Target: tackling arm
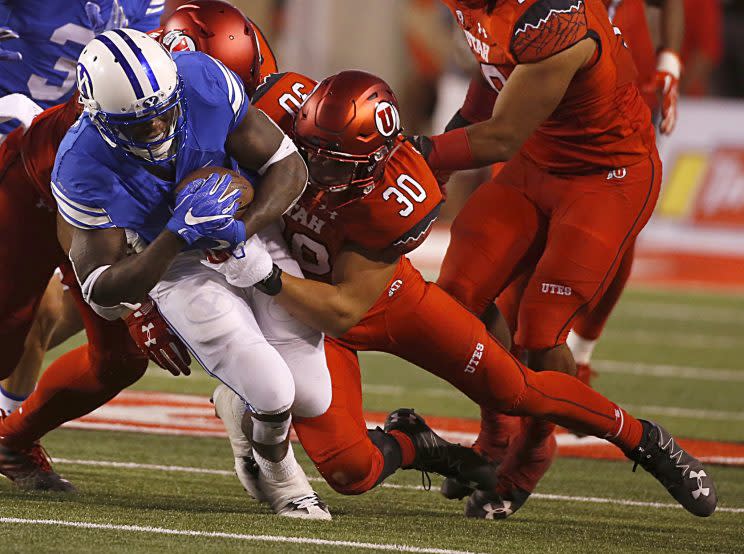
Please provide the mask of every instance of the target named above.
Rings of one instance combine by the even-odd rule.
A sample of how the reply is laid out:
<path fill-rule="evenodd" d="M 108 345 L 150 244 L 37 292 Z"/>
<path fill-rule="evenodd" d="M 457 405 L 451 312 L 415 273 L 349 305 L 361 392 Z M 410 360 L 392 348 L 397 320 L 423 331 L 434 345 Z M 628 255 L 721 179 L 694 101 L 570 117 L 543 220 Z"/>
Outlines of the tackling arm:
<path fill-rule="evenodd" d="M 511 158 L 534 131 L 558 106 L 575 74 L 591 60 L 597 46 L 593 39 L 585 39 L 565 50 L 537 63 L 521 64 L 517 65 L 496 100 L 491 118 L 486 121 L 431 137 L 428 152 L 422 152 L 433 170 L 448 170 L 471 169 L 505 161 Z"/>
<path fill-rule="evenodd" d="M 226 145 L 229 154 L 235 158 L 242 167 L 258 171 L 263 174 L 261 186 L 257 188 L 253 202 L 247 208 L 242 218 L 246 228 L 246 236 L 251 236 L 268 224 L 277 220 L 301 195 L 307 182 L 307 167 L 291 141 L 263 112 L 253 106 L 249 106 L 245 116 L 238 126 L 228 138 Z"/>
<path fill-rule="evenodd" d="M 296 318 L 308 325 L 335 337 L 341 336 L 360 321 L 376 301 L 392 277 L 397 266 L 397 262 L 374 260 L 357 251 L 347 250 L 342 252 L 334 265 L 333 274 L 333 284 L 298 278 L 282 273 L 282 290 L 276 297 L 277 301 Z"/>

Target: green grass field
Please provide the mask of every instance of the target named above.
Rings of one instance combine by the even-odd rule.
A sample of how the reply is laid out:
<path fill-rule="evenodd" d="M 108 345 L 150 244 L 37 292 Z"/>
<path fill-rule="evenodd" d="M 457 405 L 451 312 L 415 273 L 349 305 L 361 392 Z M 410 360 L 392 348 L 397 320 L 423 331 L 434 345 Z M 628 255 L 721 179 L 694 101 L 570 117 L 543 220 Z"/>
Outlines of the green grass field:
<path fill-rule="evenodd" d="M 0 483 L 0 552 L 227 552 L 363 552 L 401 549 L 408 552 L 459 551 L 484 552 L 744 552 L 744 468 L 712 467 L 717 483 L 721 510 L 709 519 L 697 519 L 675 507 L 666 492 L 645 472 L 631 473 L 631 463 L 559 458 L 526 506 L 507 522 L 472 521 L 462 517 L 462 504 L 444 500 L 436 491 L 422 492 L 418 473 L 398 472 L 385 487 L 357 497 L 341 497 L 320 481 L 314 484 L 334 512 L 333 522 L 307 523 L 280 519 L 247 497 L 230 471 L 232 463 L 228 442 L 219 439 L 62 429 L 53 433 L 44 441 L 59 470 L 79 487 L 80 493 L 69 496 L 19 493 L 6 482 Z M 678 436 L 744 442 L 744 297 L 631 290 L 624 297 L 595 355 L 599 389 L 641 416 L 658 420 Z M 366 410 L 385 411 L 410 405 L 425 415 L 477 417 L 477 408 L 458 392 L 420 370 L 385 355 L 363 356 Z M 136 389 L 209 395 L 214 384 L 203 372 L 179 380 L 152 368 Z M 309 475 L 319 478 L 304 455 L 299 456 Z"/>

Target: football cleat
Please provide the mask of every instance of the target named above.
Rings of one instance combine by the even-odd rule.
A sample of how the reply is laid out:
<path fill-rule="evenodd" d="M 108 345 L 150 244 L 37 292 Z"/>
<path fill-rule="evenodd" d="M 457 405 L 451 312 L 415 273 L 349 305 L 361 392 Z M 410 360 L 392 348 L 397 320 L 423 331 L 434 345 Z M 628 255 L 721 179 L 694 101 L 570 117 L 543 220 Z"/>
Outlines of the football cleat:
<path fill-rule="evenodd" d="M 265 502 L 266 498 L 261 491 L 258 482 L 259 469 L 253 457 L 252 447 L 242 428 L 242 419 L 247 407 L 240 397 L 224 384 L 218 384 L 210 400 L 215 408 L 215 416 L 220 419 L 225 427 L 235 459 L 235 470 L 238 478 L 243 487 L 250 496 L 260 502 Z"/>
<path fill-rule="evenodd" d="M 633 470 L 639 465 L 655 477 L 686 510 L 699 517 L 708 517 L 715 511 L 717 504 L 717 493 L 712 477 L 708 475 L 701 462 L 680 447 L 669 432 L 656 423 L 640 420 L 645 430 L 640 444 L 628 457 L 635 462 Z"/>
<path fill-rule="evenodd" d="M 415 457 L 412 464 L 408 468 L 417 469 L 426 473 L 430 472 L 437 473 L 443 476 L 457 478 L 462 485 L 472 488 L 482 488 L 490 491 L 495 487 L 497 480 L 495 467 L 487 460 L 470 448 L 448 442 L 437 435 L 413 409 L 401 408 L 389 414 L 384 425 L 385 432 L 396 431 L 402 432 L 410 438 L 415 448 Z"/>
<path fill-rule="evenodd" d="M 448 477 L 443 480 L 440 489 L 441 495 L 450 500 L 460 500 L 472 494 L 475 490 L 471 483 L 462 481 L 456 477 Z M 498 470 L 499 464 L 498 462 L 490 462 L 496 472 Z"/>
<path fill-rule="evenodd" d="M 75 488 L 70 482 L 59 475 L 52 469 L 50 457 L 38 442 L 25 449 L 13 449 L 0 444 L 0 473 L 11 481 L 21 490 L 36 491 L 75 492 Z"/>
<path fill-rule="evenodd" d="M 280 481 L 272 479 L 262 471 L 259 472 L 258 481 L 258 487 L 275 513 L 281 516 L 298 518 L 328 520 L 333 519 L 327 506 L 318 496 L 312 488 L 301 466 L 295 461 L 295 470 L 292 476 Z"/>
<path fill-rule="evenodd" d="M 498 519 L 506 519 L 516 512 L 526 501 L 531 493 L 519 488 L 514 488 L 507 493 L 500 495 L 496 493 L 479 490 L 474 491 L 470 496 L 465 507 L 465 515 L 468 517 L 493 520 Z"/>
<path fill-rule="evenodd" d="M 282 508 L 276 512 L 279 516 L 305 519 L 326 520 L 331 520 L 332 517 L 326 504 L 320 498 L 314 491 L 313 493 L 293 500 L 289 502 Z"/>

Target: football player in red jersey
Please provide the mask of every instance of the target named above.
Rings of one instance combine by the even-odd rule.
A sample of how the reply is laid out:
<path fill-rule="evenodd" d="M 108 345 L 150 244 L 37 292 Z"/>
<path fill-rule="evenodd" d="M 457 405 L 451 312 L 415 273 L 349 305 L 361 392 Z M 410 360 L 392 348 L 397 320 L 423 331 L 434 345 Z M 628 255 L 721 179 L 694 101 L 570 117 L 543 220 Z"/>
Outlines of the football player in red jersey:
<path fill-rule="evenodd" d="M 399 356 L 450 382 L 482 406 L 512 414 L 538 416 L 610 440 L 665 484 L 681 504 L 696 515 L 710 515 L 716 503 L 712 480 L 706 498 L 700 498 L 697 479 L 675 467 L 678 450 L 667 433 L 655 424 L 638 421 L 613 403 L 564 372 L 535 372 L 525 367 L 490 335 L 482 322 L 434 283 L 427 283 L 406 257 L 427 235 L 442 202 L 439 186 L 420 153 L 401 137 L 397 101 L 385 81 L 364 72 L 346 70 L 315 85 L 310 79 L 293 73 L 273 76 L 258 91 L 253 102 L 292 135 L 308 164 L 310 185 L 298 204 L 285 218 L 285 236 L 307 279 L 298 279 L 275 269 L 263 280 L 244 259 L 229 257 L 213 266 L 238 287 L 255 285 L 299 319 L 327 333 L 326 352 L 333 388 L 332 406 L 320 417 L 293 420 L 295 429 L 306 451 L 330 485 L 341 494 L 358 494 L 371 489 L 400 467 L 433 471 L 478 483 L 483 488 L 472 495 L 465 512 L 472 517 L 494 517 L 493 511 L 482 506 L 504 504 L 495 485 L 495 470 L 471 451 L 441 440 L 412 409 L 400 409 L 389 415 L 384 429 L 367 430 L 363 416 L 358 350 L 383 351 Z M 684 452 L 685 462 L 704 474 L 700 463 Z"/>
<path fill-rule="evenodd" d="M 528 366 L 538 371 L 549 369 L 574 374 L 577 368 L 565 341 L 576 317 L 595 306 L 617 271 L 619 262 L 650 216 L 659 193 L 661 170 L 650 113 L 635 84 L 636 70 L 622 34 L 612 26 L 602 0 L 526 0 L 520 3 L 498 0 L 445 0 L 480 64 L 482 75 L 473 80 L 462 111 L 444 134 L 416 139 L 434 172 L 444 172 L 506 162 L 496 177 L 475 191 L 453 223 L 451 240 L 438 283 L 479 316 L 512 283 L 523 278 L 515 319 L 514 345 L 525 352 Z M 486 441 L 498 448 L 488 453 L 501 462 L 500 485 L 513 510 L 523 503 L 551 462 L 555 448 L 552 424 L 541 420 L 523 419 L 521 432 L 510 443 L 500 435 L 498 416 L 483 418 L 493 440 Z M 486 119 L 468 126 L 467 112 L 477 112 Z"/>
<path fill-rule="evenodd" d="M 620 28 L 638 69 L 637 83 L 644 99 L 653 113 L 660 111 L 660 129 L 663 134 L 670 134 L 675 127 L 677 115 L 678 89 L 682 69 L 679 54 L 684 33 L 684 0 L 646 0 L 646 4 L 660 6 L 661 47 L 658 56 L 654 48 L 647 21 L 645 8 L 643 0 L 604 0 L 613 24 Z M 627 249 L 618 267 L 616 274 L 595 306 L 577 318 L 567 340 L 577 365 L 577 377 L 588 384 L 593 374 L 590 363 L 594 348 L 612 311 L 620 298 L 631 272 L 635 246 L 634 242 Z"/>
<path fill-rule="evenodd" d="M 0 363 L 0 379 L 13 372 L 23 352 L 23 345 L 54 268 L 61 265 L 71 295 L 81 314 L 89 343 L 64 354 L 47 368 L 34 391 L 22 404 L 22 409 L 0 419 L 0 472 L 21 488 L 57 490 L 69 490 L 71 485 L 54 473 L 38 441 L 45 434 L 65 422 L 89 413 L 109 400 L 144 374 L 148 358 L 175 374 L 189 372 L 187 351 L 159 316 L 153 304 L 144 306 L 129 318 L 130 332 L 123 321 L 107 321 L 96 315 L 82 298 L 79 286 L 57 239 L 55 203 L 50 190 L 51 172 L 59 143 L 82 109 L 75 96 L 69 102 L 43 111 L 25 133 L 20 128 L 10 134 L 0 148 L 0 231 L 6 239 L 0 255 L 0 342 L 6 354 Z M 270 49 L 264 49 L 261 68 L 254 33 L 257 27 L 238 10 L 225 2 L 197 0 L 179 10 L 164 22 L 162 36 L 171 38 L 167 46 L 177 49 L 196 48 L 217 56 L 230 54 L 226 45 L 240 49 L 241 57 L 228 57 L 225 64 L 244 78 L 247 92 L 252 93 L 266 72 L 276 70 L 276 62 Z M 34 256 L 28 256 L 28 223 L 35 225 Z"/>

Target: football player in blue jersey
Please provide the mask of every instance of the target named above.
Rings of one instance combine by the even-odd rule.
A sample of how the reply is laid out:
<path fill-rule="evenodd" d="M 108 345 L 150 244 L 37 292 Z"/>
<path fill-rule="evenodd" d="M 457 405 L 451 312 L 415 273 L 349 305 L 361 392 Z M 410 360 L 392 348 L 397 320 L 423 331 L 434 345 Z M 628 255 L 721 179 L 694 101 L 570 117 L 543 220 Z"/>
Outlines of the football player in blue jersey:
<path fill-rule="evenodd" d="M 0 0 L 0 38 L 2 42 L 0 54 L 0 97 L 16 93 L 23 94 L 42 108 L 47 108 L 67 100 L 73 93 L 75 85 L 75 71 L 76 61 L 85 45 L 97 34 L 109 29 L 128 27 L 144 31 L 159 27 L 159 19 L 164 10 L 165 0 L 96 0 L 87 2 L 64 0 Z M 8 119 L 0 125 L 0 140 L 20 123 L 17 119 Z"/>
<path fill-rule="evenodd" d="M 325 360 L 322 334 L 295 320 L 272 300 L 279 280 L 267 277 L 260 290 L 230 287 L 224 277 L 201 264 L 204 246 L 241 245 L 237 251 L 256 265 L 256 282 L 270 274 L 273 263 L 292 274 L 302 275 L 281 237 L 278 219 L 304 190 L 308 172 L 293 143 L 265 114 L 251 105 L 240 79 L 220 62 L 200 52 L 169 53 L 146 34 L 130 29 L 115 29 L 99 35 L 84 48 L 77 65 L 78 90 L 86 111 L 61 142 L 52 175 L 52 190 L 58 204 L 60 241 L 72 260 L 85 299 L 96 312 L 108 319 L 127 316 L 139 304 L 153 300 L 166 320 L 208 372 L 234 390 L 244 400 L 244 425 L 250 426 L 261 491 L 276 513 L 297 517 L 330 518 L 327 508 L 312 490 L 288 445 L 290 411 L 300 417 L 314 417 L 326 411 L 332 394 Z M 240 220 L 232 218 L 237 208 L 235 192 L 229 192 L 230 177 L 215 173 L 204 179 L 184 180 L 192 172 L 207 165 L 241 170 L 255 183 L 256 193 Z M 179 182 L 185 186 L 174 200 L 174 190 Z"/>

